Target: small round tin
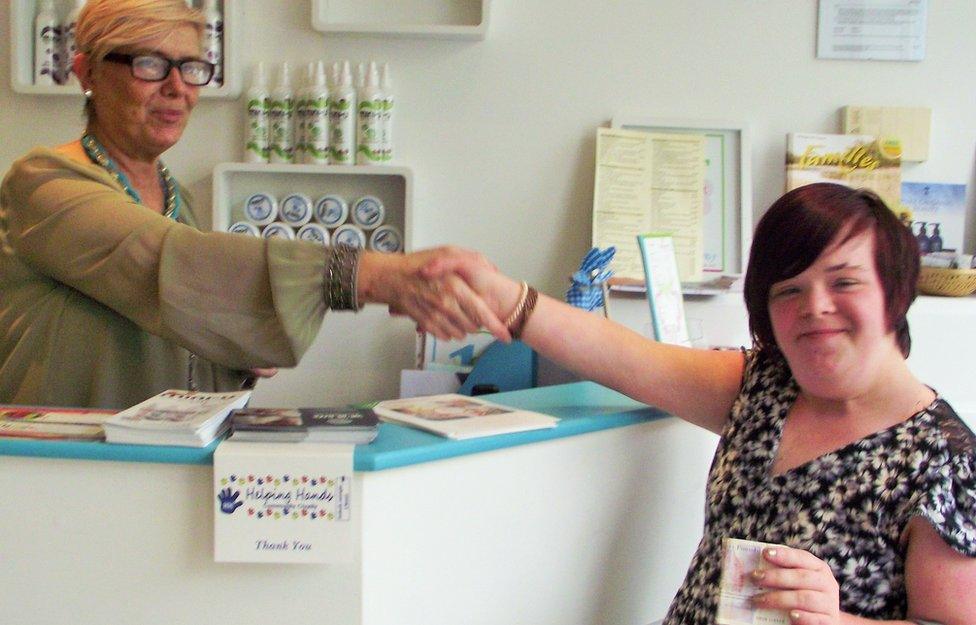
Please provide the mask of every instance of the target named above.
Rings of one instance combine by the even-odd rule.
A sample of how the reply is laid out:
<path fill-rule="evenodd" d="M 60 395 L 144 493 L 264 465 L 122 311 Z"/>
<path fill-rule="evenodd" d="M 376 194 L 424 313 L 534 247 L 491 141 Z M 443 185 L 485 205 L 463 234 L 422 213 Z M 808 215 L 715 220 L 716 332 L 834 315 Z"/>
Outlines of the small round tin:
<path fill-rule="evenodd" d="M 262 193 L 258 192 L 248 196 L 244 203 L 244 213 L 247 220 L 259 226 L 265 226 L 275 221 L 278 214 L 278 204 L 275 197 L 267 193 Z"/>
<path fill-rule="evenodd" d="M 348 220 L 349 208 L 347 202 L 340 196 L 331 194 L 322 196 L 316 201 L 314 211 L 315 219 L 327 228 L 335 228 L 344 223 Z"/>
<path fill-rule="evenodd" d="M 365 230 L 372 230 L 383 224 L 385 216 L 385 208 L 382 202 L 377 198 L 373 196 L 364 196 L 355 201 L 351 209 L 352 217 L 353 222 Z"/>
<path fill-rule="evenodd" d="M 395 253 L 403 250 L 403 238 L 398 228 L 392 225 L 382 225 L 373 231 L 369 238 L 369 248 L 372 250 L 385 253 Z"/>
<path fill-rule="evenodd" d="M 275 222 L 264 227 L 262 235 L 265 239 L 282 238 L 291 240 L 295 239 L 295 233 L 292 227 L 283 222 Z"/>
<path fill-rule="evenodd" d="M 243 221 L 239 221 L 232 224 L 227 231 L 231 233 L 248 235 L 256 237 L 260 237 L 261 235 L 260 229 L 252 223 Z"/>
<path fill-rule="evenodd" d="M 281 220 L 294 227 L 300 227 L 310 222 L 312 218 L 312 204 L 310 199 L 305 195 L 298 193 L 288 194 L 281 202 L 279 212 Z"/>
<path fill-rule="evenodd" d="M 314 223 L 309 223 L 301 227 L 298 231 L 296 236 L 298 240 L 312 242 L 326 247 L 330 242 L 330 236 L 328 230 L 320 224 Z"/>
<path fill-rule="evenodd" d="M 345 224 L 333 231 L 331 241 L 333 245 L 343 244 L 364 249 L 367 243 L 366 235 L 362 229 L 352 224 Z"/>

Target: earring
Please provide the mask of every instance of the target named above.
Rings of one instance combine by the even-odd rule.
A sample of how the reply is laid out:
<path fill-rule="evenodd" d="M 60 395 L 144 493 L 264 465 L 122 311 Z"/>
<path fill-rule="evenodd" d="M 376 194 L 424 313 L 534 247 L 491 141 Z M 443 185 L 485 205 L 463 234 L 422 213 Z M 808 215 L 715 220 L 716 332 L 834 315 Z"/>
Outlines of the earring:
<path fill-rule="evenodd" d="M 83 93 L 86 99 L 91 99 L 93 95 L 93 93 L 92 89 L 88 88 L 83 91 Z"/>

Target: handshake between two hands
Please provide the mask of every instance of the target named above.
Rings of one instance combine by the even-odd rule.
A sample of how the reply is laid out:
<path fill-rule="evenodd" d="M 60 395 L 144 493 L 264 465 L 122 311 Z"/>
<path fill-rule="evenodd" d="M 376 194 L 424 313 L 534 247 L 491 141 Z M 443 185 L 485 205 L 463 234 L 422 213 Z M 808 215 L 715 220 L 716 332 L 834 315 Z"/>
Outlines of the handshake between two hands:
<path fill-rule="evenodd" d="M 507 342 L 512 338 L 503 321 L 515 306 L 519 296 L 520 284 L 501 274 L 489 260 L 479 253 L 450 246 L 446 246 L 399 255 L 364 253 L 360 260 L 357 289 L 360 301 L 387 304 L 391 314 L 409 316 L 417 323 L 418 331 L 431 333 L 440 339 L 458 339 L 484 328 L 498 339 Z"/>
<path fill-rule="evenodd" d="M 502 321 L 515 306 L 521 285 L 502 275 L 482 254 L 454 247 L 441 247 L 405 254 L 389 254 L 374 252 L 362 252 L 357 279 L 357 295 L 360 302 L 386 304 L 393 315 L 411 317 L 417 324 L 418 332 L 428 332 L 443 340 L 460 339 L 485 327 L 497 339 L 507 342 L 511 340 L 510 332 Z M 248 371 L 251 383 L 258 378 L 271 378 L 277 373 L 277 368 L 253 368 Z"/>

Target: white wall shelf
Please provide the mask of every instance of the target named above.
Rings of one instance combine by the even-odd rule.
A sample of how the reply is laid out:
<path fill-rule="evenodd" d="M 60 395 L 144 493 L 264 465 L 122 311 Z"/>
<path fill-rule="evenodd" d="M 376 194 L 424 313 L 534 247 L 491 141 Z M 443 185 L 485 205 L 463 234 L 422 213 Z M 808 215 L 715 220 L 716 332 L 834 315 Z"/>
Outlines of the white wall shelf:
<path fill-rule="evenodd" d="M 454 39 L 484 39 L 488 28 L 490 9 L 490 0 L 312 0 L 312 26 L 321 32 Z"/>
<path fill-rule="evenodd" d="M 38 4 L 37 0 L 11 0 L 10 21 L 11 87 L 18 93 L 37 95 L 58 95 L 81 96 L 81 89 L 77 84 L 57 85 L 35 85 L 33 81 L 33 24 Z M 202 98 L 235 98 L 241 93 L 241 82 L 237 51 L 237 42 L 241 19 L 241 2 L 223 1 L 224 35 L 224 84 L 219 87 L 204 87 L 199 90 Z M 68 14 L 74 4 L 73 0 L 54 0 L 55 13 L 62 18 Z"/>
<path fill-rule="evenodd" d="M 270 193 L 280 200 L 290 193 L 302 193 L 314 201 L 325 194 L 337 194 L 344 198 L 351 207 L 355 200 L 365 195 L 376 196 L 384 205 L 387 213 L 384 223 L 398 227 L 403 234 L 405 250 L 412 250 L 412 172 L 409 168 L 385 166 L 338 166 L 244 163 L 221 163 L 216 166 L 213 175 L 212 230 L 224 230 L 235 221 L 244 220 L 243 203 L 249 195 L 258 192 Z"/>
<path fill-rule="evenodd" d="M 335 405 L 397 395 L 400 372 L 415 365 L 416 325 L 406 318 L 391 319 L 386 306 L 368 306 L 355 315 L 329 314 L 311 345 L 296 368 L 282 371 L 271 384 L 260 384 L 253 401 L 263 406 L 304 405 Z M 229 224 L 244 218 L 243 203 L 250 194 L 261 191 L 274 195 L 279 201 L 290 193 L 303 193 L 313 201 L 327 193 L 341 195 L 349 204 L 367 193 L 383 201 L 386 210 L 385 223 L 401 227 L 405 250 L 412 250 L 412 212 L 413 177 L 410 168 L 387 166 L 335 166 L 283 164 L 220 163 L 213 171 L 212 222 L 214 230 L 225 230 Z"/>

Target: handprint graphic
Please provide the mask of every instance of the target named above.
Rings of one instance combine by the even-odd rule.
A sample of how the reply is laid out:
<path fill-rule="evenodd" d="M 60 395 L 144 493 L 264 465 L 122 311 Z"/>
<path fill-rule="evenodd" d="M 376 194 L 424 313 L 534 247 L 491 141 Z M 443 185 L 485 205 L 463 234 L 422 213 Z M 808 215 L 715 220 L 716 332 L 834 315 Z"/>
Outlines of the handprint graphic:
<path fill-rule="evenodd" d="M 220 511 L 226 514 L 231 514 L 237 510 L 237 508 L 243 505 L 242 501 L 237 501 L 241 491 L 233 491 L 233 493 L 229 487 L 220 491 L 218 495 L 218 499 L 220 502 Z"/>

